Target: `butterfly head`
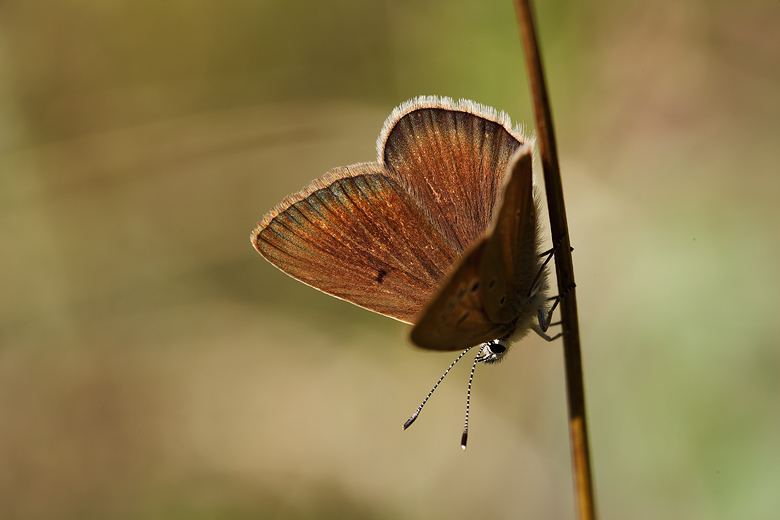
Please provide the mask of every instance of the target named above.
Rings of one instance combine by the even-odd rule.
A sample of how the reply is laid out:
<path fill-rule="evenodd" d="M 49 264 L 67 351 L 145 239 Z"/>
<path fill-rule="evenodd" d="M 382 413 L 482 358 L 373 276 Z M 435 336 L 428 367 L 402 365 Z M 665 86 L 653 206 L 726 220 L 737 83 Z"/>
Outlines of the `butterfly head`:
<path fill-rule="evenodd" d="M 496 339 L 482 344 L 478 355 L 476 361 L 488 364 L 492 364 L 500 362 L 504 358 L 508 351 L 508 346 L 505 340 Z"/>

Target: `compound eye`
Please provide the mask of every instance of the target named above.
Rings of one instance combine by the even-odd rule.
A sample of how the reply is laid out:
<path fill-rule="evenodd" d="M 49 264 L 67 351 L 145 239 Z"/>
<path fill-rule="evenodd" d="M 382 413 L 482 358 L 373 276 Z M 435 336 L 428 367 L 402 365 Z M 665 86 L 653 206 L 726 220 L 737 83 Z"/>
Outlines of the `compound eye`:
<path fill-rule="evenodd" d="M 490 351 L 495 354 L 500 354 L 506 351 L 506 347 L 499 343 L 495 343 L 497 344 L 491 344 L 489 347 Z"/>

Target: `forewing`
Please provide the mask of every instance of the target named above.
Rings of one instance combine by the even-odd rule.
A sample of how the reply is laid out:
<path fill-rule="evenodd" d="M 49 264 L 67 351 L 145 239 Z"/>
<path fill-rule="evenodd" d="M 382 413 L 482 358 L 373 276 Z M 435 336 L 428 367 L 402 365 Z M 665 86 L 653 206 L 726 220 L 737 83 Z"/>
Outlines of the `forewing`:
<path fill-rule="evenodd" d="M 386 175 L 384 168 L 376 163 L 362 163 L 335 169 L 300 192 L 288 197 L 262 220 L 252 234 L 252 244 L 268 261 L 289 275 L 319 290 L 384 315 L 410 323 L 430 297 L 458 255 L 400 186 Z"/>
<path fill-rule="evenodd" d="M 378 143 L 380 160 L 393 178 L 406 189 L 424 210 L 429 219 L 451 243 L 456 251 L 465 251 L 490 225 L 497 197 L 503 184 L 503 177 L 512 154 L 521 144 L 522 136 L 510 131 L 508 116 L 465 100 L 455 105 L 451 100 L 434 98 L 419 98 L 396 109 L 386 122 Z"/>
<path fill-rule="evenodd" d="M 532 149 L 527 144 L 514 155 L 510 168 L 509 178 L 500 198 L 500 206 L 484 249 L 479 268 L 480 285 L 485 310 L 490 320 L 499 323 L 514 322 L 524 310 L 523 306 L 528 302 L 533 283 L 540 268 L 538 249 L 537 209 L 534 197 L 532 170 Z"/>
<path fill-rule="evenodd" d="M 485 342 L 504 337 L 511 332 L 512 325 L 493 323 L 485 312 L 479 285 L 479 266 L 486 242 L 483 237 L 473 245 L 434 297 L 419 315 L 410 335 L 412 342 L 425 349 L 448 351 L 464 349 Z"/>

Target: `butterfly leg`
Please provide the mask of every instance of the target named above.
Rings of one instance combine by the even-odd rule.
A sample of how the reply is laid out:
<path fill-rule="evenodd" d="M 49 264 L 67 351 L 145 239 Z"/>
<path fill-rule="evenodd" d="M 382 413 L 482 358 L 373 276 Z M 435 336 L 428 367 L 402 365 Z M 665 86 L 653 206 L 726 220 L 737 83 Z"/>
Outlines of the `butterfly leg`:
<path fill-rule="evenodd" d="M 548 341 L 552 341 L 560 337 L 563 333 L 559 333 L 552 337 L 548 336 L 546 332 L 550 326 L 558 325 L 562 322 L 551 323 L 552 316 L 561 299 L 571 290 L 577 285 L 572 285 L 561 294 L 555 297 L 549 298 L 548 301 L 555 300 L 552 306 L 547 312 L 543 308 L 538 310 L 537 317 L 538 323 L 532 323 L 531 328 L 540 336 Z"/>
<path fill-rule="evenodd" d="M 542 276 L 545 271 L 547 265 L 553 257 L 557 246 L 541 254 L 540 256 L 546 256 L 546 258 L 541 266 L 538 271 L 534 279 L 529 292 L 528 297 L 530 297 L 535 294 L 540 290 L 539 286 L 539 282 Z"/>
<path fill-rule="evenodd" d="M 557 249 L 557 244 L 556 246 L 539 254 L 538 256 L 540 257 L 544 257 L 554 253 Z M 573 252 L 575 248 L 571 247 L 570 248 L 570 252 Z M 558 246 L 561 242 L 562 238 L 558 240 Z"/>
<path fill-rule="evenodd" d="M 550 336 L 536 323 L 531 323 L 531 329 L 544 339 L 549 342 L 551 342 L 557 339 L 562 336 L 562 333 L 559 333 L 554 336 Z M 544 311 L 540 311 L 540 314 Z"/>
<path fill-rule="evenodd" d="M 543 308 L 538 310 L 538 323 L 541 329 L 545 332 L 549 327 L 551 322 L 552 316 L 561 299 L 561 295 L 555 297 L 549 298 L 547 301 L 554 300 L 554 302 L 550 309 L 546 312 Z"/>
<path fill-rule="evenodd" d="M 528 295 L 529 297 L 534 294 L 540 289 L 538 284 L 544 272 L 547 265 L 554 256 L 555 253 L 562 242 L 563 236 L 557 241 L 554 247 L 538 255 L 541 257 L 546 257 L 542 265 L 538 271 L 531 286 L 530 291 Z M 572 252 L 574 248 L 570 248 Z"/>

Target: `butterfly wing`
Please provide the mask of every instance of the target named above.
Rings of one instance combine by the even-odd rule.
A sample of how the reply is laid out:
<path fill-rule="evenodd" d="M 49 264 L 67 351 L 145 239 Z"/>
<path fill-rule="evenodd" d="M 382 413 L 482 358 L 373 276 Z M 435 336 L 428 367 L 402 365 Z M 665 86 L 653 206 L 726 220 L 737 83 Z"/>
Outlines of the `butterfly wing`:
<path fill-rule="evenodd" d="M 507 184 L 502 192 L 500 207 L 485 245 L 479 268 L 480 285 L 485 312 L 491 321 L 501 323 L 516 321 L 518 317 L 533 314 L 528 312 L 535 280 L 541 266 L 541 260 L 538 253 L 538 238 L 537 209 L 534 195 L 532 169 L 532 148 L 526 144 L 513 157 L 509 169 Z"/>
<path fill-rule="evenodd" d="M 423 348 L 442 351 L 459 350 L 505 336 L 511 332 L 511 326 L 491 321 L 485 311 L 481 294 L 479 277 L 480 265 L 487 241 L 484 236 L 477 241 L 461 259 L 457 266 L 419 316 L 410 334 L 412 342 Z"/>
<path fill-rule="evenodd" d="M 252 234 L 252 244 L 268 261 L 289 275 L 319 290 L 384 315 L 410 323 L 430 297 L 458 255 L 436 227 L 429 222 L 408 194 L 388 176 L 386 170 L 378 163 L 362 163 L 347 167 L 336 168 L 301 191 L 288 197 L 262 220 Z"/>
<path fill-rule="evenodd" d="M 529 293 L 540 265 L 537 249 L 537 225 L 532 173 L 532 151 L 530 146 L 524 145 L 515 154 L 509 167 L 509 177 L 498 201 L 499 208 L 492 225 L 462 258 L 435 296 L 420 314 L 411 333 L 411 340 L 420 347 L 435 350 L 458 350 L 511 335 L 520 324 L 520 318 L 524 318 L 522 325 L 536 314 L 528 311 Z"/>
<path fill-rule="evenodd" d="M 426 216 L 458 252 L 463 252 L 489 227 L 508 163 L 513 153 L 525 140 L 519 133 L 512 130 L 507 115 L 469 101 L 454 102 L 446 98 L 417 98 L 397 108 L 386 121 L 378 142 L 379 162 L 383 163 L 390 176 L 404 188 L 425 212 Z"/>

